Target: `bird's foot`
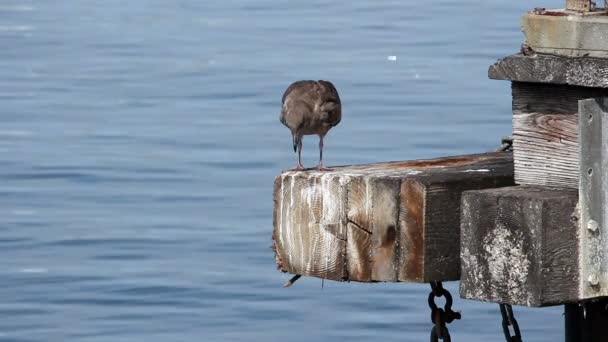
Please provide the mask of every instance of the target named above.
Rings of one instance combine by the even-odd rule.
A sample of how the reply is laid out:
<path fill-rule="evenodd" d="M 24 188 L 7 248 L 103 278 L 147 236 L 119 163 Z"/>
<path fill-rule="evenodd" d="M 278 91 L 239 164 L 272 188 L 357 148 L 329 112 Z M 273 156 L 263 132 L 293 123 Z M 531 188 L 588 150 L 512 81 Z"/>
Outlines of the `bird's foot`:
<path fill-rule="evenodd" d="M 305 170 L 304 166 L 300 163 L 297 163 L 295 167 L 292 169 L 290 170 L 293 171 L 300 171 Z"/>
<path fill-rule="evenodd" d="M 333 169 L 331 168 L 329 168 L 323 165 L 323 163 L 319 163 L 319 165 L 315 168 L 319 171 L 333 171 Z"/>

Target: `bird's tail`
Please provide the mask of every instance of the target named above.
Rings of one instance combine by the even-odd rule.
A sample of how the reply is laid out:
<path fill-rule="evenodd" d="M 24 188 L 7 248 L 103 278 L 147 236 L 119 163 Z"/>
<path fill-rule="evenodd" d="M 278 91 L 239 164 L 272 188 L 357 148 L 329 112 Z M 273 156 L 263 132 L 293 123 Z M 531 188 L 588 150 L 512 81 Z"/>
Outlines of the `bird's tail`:
<path fill-rule="evenodd" d="M 293 142 L 293 146 L 294 152 L 297 152 L 297 148 L 299 144 L 300 145 L 302 141 L 302 137 L 295 134 L 292 134 Z"/>

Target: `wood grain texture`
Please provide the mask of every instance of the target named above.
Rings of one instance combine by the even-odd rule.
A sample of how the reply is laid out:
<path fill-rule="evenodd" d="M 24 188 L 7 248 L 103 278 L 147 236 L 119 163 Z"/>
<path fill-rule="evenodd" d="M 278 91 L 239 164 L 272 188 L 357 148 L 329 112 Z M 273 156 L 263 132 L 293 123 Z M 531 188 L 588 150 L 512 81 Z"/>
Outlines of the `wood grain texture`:
<path fill-rule="evenodd" d="M 371 208 L 369 204 L 371 201 L 368 185 L 362 177 L 354 178 L 348 183 L 347 196 L 347 249 L 346 253 L 347 257 L 347 267 L 349 279 L 354 281 L 369 282 L 372 280 L 372 260 L 370 252 L 372 244 L 371 233 Z"/>
<path fill-rule="evenodd" d="M 401 265 L 398 276 L 400 280 L 423 281 L 424 271 L 424 254 L 425 198 L 425 186 L 414 179 L 407 179 L 402 182 L 400 196 L 402 201 L 399 219 L 399 240 L 398 248 L 400 261 Z"/>
<path fill-rule="evenodd" d="M 410 281 L 455 280 L 459 278 L 459 214 L 460 195 L 464 190 L 513 185 L 512 153 L 488 153 L 434 159 L 337 167 L 331 172 L 305 171 L 286 171 L 275 179 L 274 200 L 274 228 L 273 235 L 277 264 L 282 271 L 297 274 L 316 276 L 326 279 L 368 282 L 381 281 Z"/>
<path fill-rule="evenodd" d="M 513 82 L 512 86 L 513 100 L 513 122 L 515 177 L 516 183 L 522 185 L 539 185 L 578 188 L 579 153 L 578 104 L 579 100 L 608 93 L 608 89 L 590 88 L 548 84 L 537 84 L 517 82 Z"/>
<path fill-rule="evenodd" d="M 566 85 L 601 88 L 608 88 L 608 59 L 584 57 L 580 58 L 566 57 L 538 54 L 527 55 L 519 54 L 515 54 L 499 60 L 489 68 L 488 75 L 490 79 L 507 80 L 522 82 L 562 84 Z"/>
<path fill-rule="evenodd" d="M 340 213 L 346 201 L 346 191 L 340 183 L 339 177 L 329 175 L 321 177 L 311 177 L 306 173 L 293 173 L 288 177 L 282 177 L 275 196 L 278 200 L 275 210 L 276 224 L 277 229 L 273 234 L 276 246 L 277 257 L 283 270 L 303 275 L 318 275 L 328 279 L 339 279 L 345 276 L 344 259 L 346 248 L 346 222 Z M 289 246 L 290 253 L 284 253 L 285 246 Z"/>
<path fill-rule="evenodd" d="M 579 194 L 576 189 L 523 186 L 463 192 L 462 196 L 461 217 L 461 276 L 460 293 L 463 298 L 516 305 L 537 306 L 553 305 L 576 300 L 578 295 L 578 258 L 579 252 L 577 240 L 578 223 L 573 219 Z"/>
<path fill-rule="evenodd" d="M 401 179 L 388 177 L 370 177 L 368 183 L 371 194 L 371 243 L 372 279 L 378 281 L 397 281 L 397 276 L 398 260 L 396 257 L 396 246 L 398 222 L 398 217 L 400 209 L 400 198 L 399 194 L 400 190 Z"/>

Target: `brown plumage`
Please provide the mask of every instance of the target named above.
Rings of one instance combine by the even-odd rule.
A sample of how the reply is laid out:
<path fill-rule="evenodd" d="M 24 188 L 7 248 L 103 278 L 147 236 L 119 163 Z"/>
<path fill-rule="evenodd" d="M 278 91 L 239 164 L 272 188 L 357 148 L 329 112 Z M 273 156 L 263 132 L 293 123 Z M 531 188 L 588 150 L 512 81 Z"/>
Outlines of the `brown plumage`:
<path fill-rule="evenodd" d="M 283 94 L 280 121 L 291 130 L 293 141 L 294 152 L 297 152 L 298 156 L 297 162 L 295 170 L 302 170 L 301 157 L 302 141 L 303 135 L 310 135 L 315 134 L 319 136 L 320 140 L 319 144 L 320 158 L 318 169 L 323 170 L 327 170 L 324 166 L 322 161 L 323 151 L 323 139 L 329 130 L 340 122 L 341 118 L 341 102 L 337 91 L 334 85 L 330 82 L 321 80 L 317 81 L 309 80 L 303 80 L 292 83 Z"/>

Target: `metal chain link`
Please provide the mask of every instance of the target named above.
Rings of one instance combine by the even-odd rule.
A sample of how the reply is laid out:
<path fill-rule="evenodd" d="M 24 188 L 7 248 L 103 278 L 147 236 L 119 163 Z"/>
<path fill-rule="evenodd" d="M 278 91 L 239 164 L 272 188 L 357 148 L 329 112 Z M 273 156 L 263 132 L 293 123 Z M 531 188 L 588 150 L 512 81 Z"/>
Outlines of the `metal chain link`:
<path fill-rule="evenodd" d="M 450 292 L 444 289 L 441 282 L 434 281 L 430 283 L 432 289 L 428 298 L 428 304 L 431 310 L 431 320 L 434 325 L 431 330 L 430 341 L 433 342 L 438 342 L 440 338 L 445 342 L 451 342 L 451 337 L 448 329 L 446 325 L 457 319 L 461 319 L 461 315 L 459 312 L 455 312 L 451 309 L 453 302 Z M 441 296 L 445 297 L 446 303 L 443 308 L 438 308 L 434 300 L 435 297 L 441 297 Z"/>
<path fill-rule="evenodd" d="M 502 325 L 504 334 L 507 342 L 522 342 L 521 334 L 519 328 L 518 323 L 514 316 L 511 305 L 507 304 L 499 304 L 502 318 Z M 508 326 L 512 326 L 513 328 L 514 335 L 512 335 Z"/>

